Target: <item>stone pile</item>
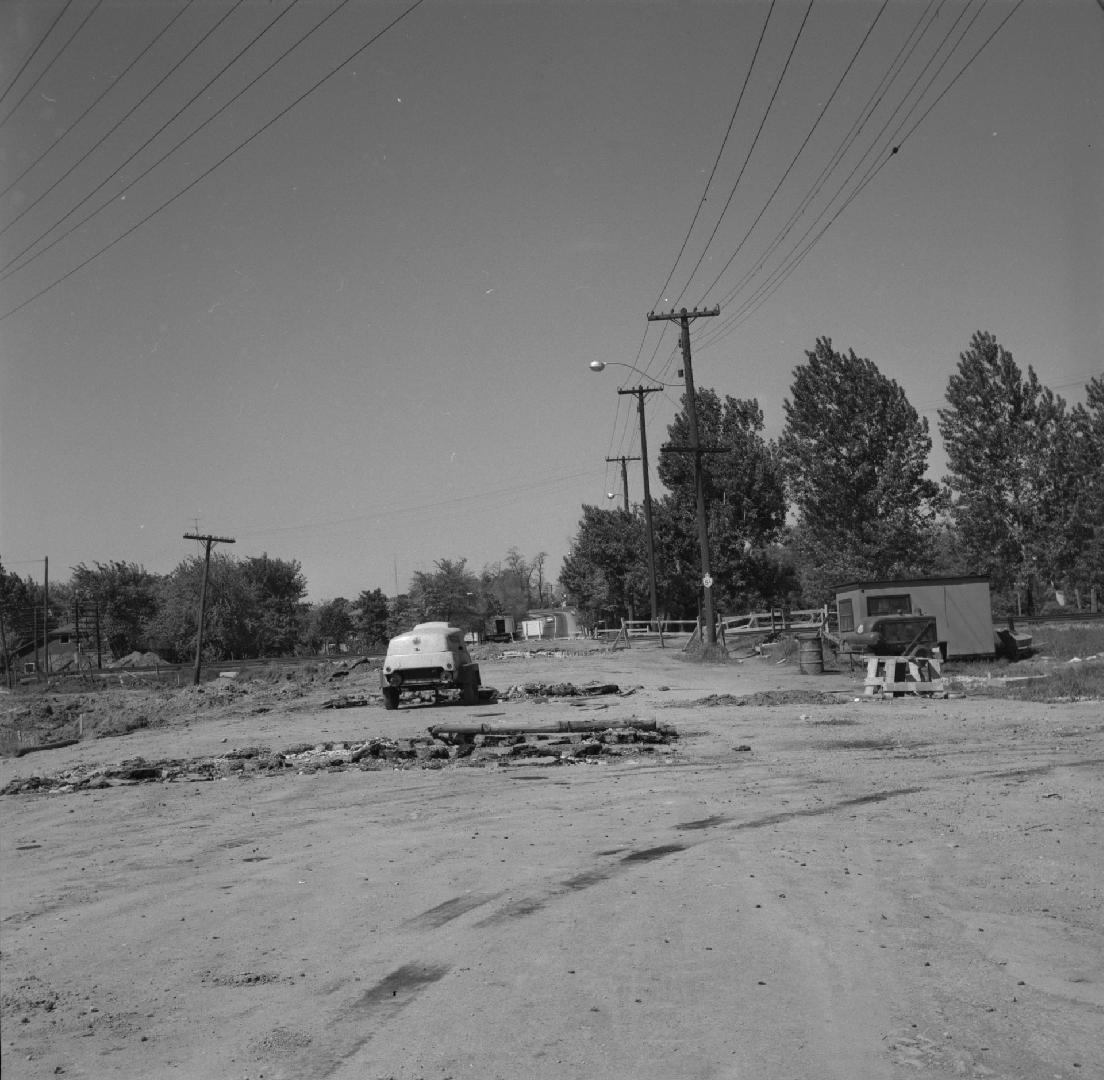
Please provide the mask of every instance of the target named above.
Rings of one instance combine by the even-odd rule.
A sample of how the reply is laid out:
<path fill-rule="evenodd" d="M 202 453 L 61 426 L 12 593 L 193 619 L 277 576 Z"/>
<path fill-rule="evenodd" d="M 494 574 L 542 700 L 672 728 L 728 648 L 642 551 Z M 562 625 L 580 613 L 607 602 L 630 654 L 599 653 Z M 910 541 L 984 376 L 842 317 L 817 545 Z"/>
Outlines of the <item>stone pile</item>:
<path fill-rule="evenodd" d="M 652 752 L 678 738 L 671 729 L 644 730 L 623 727 L 588 732 L 480 734 L 453 740 L 426 736 L 405 739 L 373 738 L 358 743 L 334 742 L 295 745 L 279 752 L 260 746 L 229 750 L 221 755 L 188 759 L 162 759 L 150 761 L 140 757 L 109 765 L 78 765 L 53 774 L 15 778 L 0 790 L 0 795 L 39 793 L 65 793 L 146 783 L 209 782 L 237 777 L 244 779 L 287 772 L 309 774 L 323 770 L 440 769 L 451 764 L 467 766 L 582 763 L 632 752 Z"/>

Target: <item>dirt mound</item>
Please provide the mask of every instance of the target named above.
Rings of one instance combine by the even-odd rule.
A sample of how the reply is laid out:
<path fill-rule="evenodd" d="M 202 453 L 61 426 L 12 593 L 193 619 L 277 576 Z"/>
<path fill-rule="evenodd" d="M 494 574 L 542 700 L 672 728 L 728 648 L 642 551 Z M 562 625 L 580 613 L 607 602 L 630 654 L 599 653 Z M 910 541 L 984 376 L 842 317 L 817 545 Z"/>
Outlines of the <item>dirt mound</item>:
<path fill-rule="evenodd" d="M 696 700 L 693 705 L 699 707 L 736 706 L 820 705 L 831 704 L 841 704 L 841 698 L 839 694 L 802 690 L 786 690 L 763 691 L 745 695 L 715 694 Z"/>

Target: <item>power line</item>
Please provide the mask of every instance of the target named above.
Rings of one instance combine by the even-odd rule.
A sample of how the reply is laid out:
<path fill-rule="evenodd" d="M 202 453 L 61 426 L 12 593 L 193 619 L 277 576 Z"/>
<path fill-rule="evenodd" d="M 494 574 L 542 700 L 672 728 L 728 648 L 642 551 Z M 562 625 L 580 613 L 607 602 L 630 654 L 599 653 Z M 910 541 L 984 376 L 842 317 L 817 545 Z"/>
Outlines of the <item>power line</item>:
<path fill-rule="evenodd" d="M 31 83 L 27 89 L 0 122 L 2 127 L 18 109 L 84 26 L 103 2 L 103 0 L 96 0 L 94 7 L 89 11 L 73 33 L 63 44 L 46 66 Z M 72 4 L 72 0 L 69 0 L 11 82 L 0 97 L 0 102 L 12 90 L 31 61 L 53 32 Z"/>
<path fill-rule="evenodd" d="M 763 130 L 769 117 L 809 17 L 815 0 L 809 0 L 806 10 L 788 54 L 758 128 L 742 165 L 714 227 L 697 261 L 689 274 L 686 285 L 675 300 L 673 306 L 680 303 L 711 245 L 729 208 L 761 136 Z"/>
<path fill-rule="evenodd" d="M 664 296 L 690 238 L 701 211 L 705 204 L 709 190 L 730 137 L 742 102 L 756 64 L 766 31 L 777 0 L 772 0 L 760 32 L 760 34 L 724 136 L 689 226 L 670 271 L 653 305 L 653 311 L 664 301 Z"/>
<path fill-rule="evenodd" d="M 90 256 L 21 303 L 0 315 L 0 322 L 32 303 L 75 274 L 122 241 L 205 179 L 285 116 L 307 97 L 345 67 L 426 1 L 415 0 L 412 4 L 363 44 L 242 142 L 138 222 Z"/>
<path fill-rule="evenodd" d="M 169 22 L 137 55 L 118 76 L 111 80 L 105 88 L 91 103 L 49 146 L 0 192 L 0 197 L 6 196 L 15 187 L 35 168 L 81 123 L 112 90 L 119 86 L 130 72 L 190 8 L 196 0 L 188 0 L 185 4 Z M 71 173 L 89 155 L 86 154 L 52 186 L 30 205 L 35 205 Z M 92 149 L 94 150 L 103 143 L 104 139 L 100 139 Z M 120 124 L 111 129 L 110 135 Z"/>
<path fill-rule="evenodd" d="M 888 6 L 889 0 L 883 0 L 882 4 L 858 45 L 832 91 L 793 157 L 764 204 L 725 265 L 707 288 L 703 295 L 707 295 L 717 283 L 737 256 L 780 190 L 836 97 L 883 14 Z"/>
<path fill-rule="evenodd" d="M 291 0 L 289 6 L 276 16 L 210 80 L 105 178 L 55 222 L 5 264 L 4 271 L 14 272 L 24 268 L 114 203 L 123 194 L 129 191 L 200 130 L 212 121 L 247 90 L 248 85 L 130 182 L 86 216 L 18 266 L 13 265 L 101 190 L 161 134 L 250 48 L 282 18 L 298 0 Z M 246 0 L 239 0 L 115 125 L 45 192 L 21 211 L 0 233 L 6 231 L 59 185 L 97 149 L 199 49 Z"/>
<path fill-rule="evenodd" d="M 928 28 L 937 16 L 946 0 L 929 0 L 929 4 L 912 28 L 897 53 L 884 72 L 859 115 L 806 194 L 774 240 L 724 298 L 725 304 L 730 303 L 746 284 L 760 272 L 764 264 L 784 241 L 798 220 L 817 196 L 846 153 L 854 143 L 885 98 L 889 88 L 918 47 Z M 715 331 L 712 340 L 716 340 L 725 329 L 733 325 L 738 315 L 738 310 L 729 315 Z M 808 235 L 846 184 L 846 179 L 803 235 Z M 735 252 L 708 288 L 706 294 L 714 288 L 735 257 Z M 857 170 L 857 165 L 847 179 Z M 794 249 L 801 245 L 800 239 Z M 869 148 L 860 161 L 869 153 Z"/>
<path fill-rule="evenodd" d="M 491 490 L 464 494 L 445 499 L 435 497 L 432 501 L 403 507 L 387 506 L 386 515 L 389 519 L 429 512 L 439 514 L 442 510 L 535 491 L 559 487 L 596 474 L 595 469 L 586 469 L 544 479 L 540 482 L 528 481 Z M 240 536 L 268 536 L 300 532 L 316 529 L 325 529 L 374 521 L 380 517 L 380 511 L 341 518 L 287 525 L 238 530 Z"/>
<path fill-rule="evenodd" d="M 914 124 L 898 139 L 898 134 L 962 41 L 981 13 L 980 8 L 967 25 L 951 50 L 933 74 L 889 140 L 893 144 L 878 163 L 870 166 L 855 188 L 849 193 L 824 225 L 808 242 L 803 244 L 853 177 L 910 95 L 967 10 L 963 10 L 893 112 L 875 137 L 870 146 L 838 188 L 832 198 L 776 269 L 743 304 L 738 307 L 706 342 L 706 347 L 715 344 L 753 314 L 789 277 L 849 206 L 899 151 L 909 137 L 975 61 L 1021 6 L 1024 0 L 1018 0 L 1015 5 L 967 60 L 948 84 Z"/>

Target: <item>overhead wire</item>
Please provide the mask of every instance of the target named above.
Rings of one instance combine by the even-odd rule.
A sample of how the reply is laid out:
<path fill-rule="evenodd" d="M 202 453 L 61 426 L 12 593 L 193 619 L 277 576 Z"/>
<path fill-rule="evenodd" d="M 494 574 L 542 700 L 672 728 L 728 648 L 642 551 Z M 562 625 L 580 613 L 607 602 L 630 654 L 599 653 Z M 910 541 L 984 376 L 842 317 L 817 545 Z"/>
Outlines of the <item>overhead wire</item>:
<path fill-rule="evenodd" d="M 689 226 L 665 281 L 653 305 L 653 311 L 659 307 L 689 242 L 692 233 L 707 199 L 708 194 L 731 134 L 759 55 L 771 17 L 775 8 L 776 0 L 772 0 L 770 4 L 733 110 L 709 175 L 704 186 L 701 197 L 694 212 Z"/>
<path fill-rule="evenodd" d="M 0 128 L 4 125 L 23 103 L 81 30 L 102 4 L 103 0 L 97 0 L 74 31 L 54 55 L 46 66 L 29 85 L 23 94 L 0 121 Z M 0 102 L 12 90 L 31 61 L 53 32 L 70 7 L 73 0 L 69 0 L 23 65 L 0 97 Z"/>
<path fill-rule="evenodd" d="M 711 170 L 688 228 L 665 281 L 653 305 L 653 311 L 659 307 L 685 250 L 707 199 L 709 191 L 735 124 L 738 113 L 757 61 L 777 0 L 771 1 L 739 93 Z M 650 361 L 643 369 L 646 373 L 655 359 L 669 327 L 664 321 L 660 326 L 658 340 Z M 638 366 L 652 323 L 647 323 L 633 361 L 633 366 Z"/>
<path fill-rule="evenodd" d="M 687 283 L 673 302 L 676 307 L 681 300 L 714 239 L 747 168 L 777 97 L 808 20 L 815 0 L 809 1 L 757 130 L 735 181 L 699 258 L 687 278 Z M 671 269 L 654 305 L 653 310 L 659 306 L 688 244 L 722 157 L 759 56 L 775 5 L 773 0 L 765 19 L 726 131 L 698 205 Z M 653 353 L 643 371 L 647 372 L 655 361 L 661 348 L 668 325 L 664 322 Z M 676 346 L 665 363 L 661 373 L 666 374 L 679 350 Z M 643 338 L 636 357 L 641 355 L 644 342 Z"/>
<path fill-rule="evenodd" d="M 111 91 L 120 85 L 134 68 L 187 12 L 197 0 L 186 0 L 185 4 L 172 18 L 120 73 L 109 81 L 106 87 L 64 131 L 40 154 L 23 169 L 0 193 L 0 199 L 8 194 L 35 168 L 74 131 Z M 62 180 L 71 173 L 72 169 L 63 176 Z M 102 145 L 102 139 L 95 146 Z M 77 164 L 84 160 L 83 156 Z"/>
<path fill-rule="evenodd" d="M 931 75 L 889 140 L 891 147 L 879 161 L 875 161 L 835 210 L 825 225 L 809 238 L 877 145 L 897 114 L 909 99 L 971 6 L 965 6 L 857 163 L 821 211 L 772 273 L 736 311 L 729 313 L 722 325 L 712 328 L 704 346 L 713 345 L 741 324 L 784 283 L 816 245 L 831 226 L 893 157 L 916 128 L 961 77 L 1013 15 L 1024 0 L 1019 0 L 963 65 L 958 72 L 912 127 L 899 139 L 899 134 L 979 17 L 988 0 L 983 0 L 982 5 L 965 26 L 943 60 Z M 748 272 L 723 302 L 730 302 L 753 274 Z M 759 259 L 754 272 L 761 270 L 762 264 L 778 246 L 777 239 L 770 249 Z M 781 236 L 787 235 L 796 219 L 791 218 Z"/>
<path fill-rule="evenodd" d="M 809 18 L 815 0 L 809 0 L 801 23 L 795 36 L 764 113 L 736 178 L 709 237 L 697 261 L 691 270 L 686 284 L 675 300 L 676 308 L 688 289 L 693 279 L 714 240 L 747 169 L 772 110 Z"/>
<path fill-rule="evenodd" d="M 883 0 L 882 4 L 850 58 L 841 75 L 810 128 L 762 207 L 746 231 L 728 260 L 702 295 L 708 295 L 741 251 L 754 230 L 770 206 L 792 171 L 839 92 L 891 0 Z"/>
<path fill-rule="evenodd" d="M 719 302 L 722 307 L 727 306 L 752 278 L 761 271 L 766 262 L 781 245 L 799 219 L 819 194 L 824 185 L 863 130 L 884 99 L 892 83 L 914 53 L 931 23 L 938 15 L 946 0 L 929 0 L 928 6 L 915 23 L 896 54 L 887 66 L 860 113 L 805 195 L 771 243 L 753 262 L 752 266 Z M 727 261 L 705 291 L 707 295 L 716 286 L 735 258 L 739 248 Z M 713 328 L 713 337 L 731 321 L 727 316 L 719 326 Z"/>
<path fill-rule="evenodd" d="M 128 237 L 204 180 L 270 128 L 335 75 L 353 61 L 423 4 L 426 0 L 415 0 L 409 6 L 308 88 L 256 130 L 173 195 L 104 246 L 22 302 L 0 315 L 0 322 L 35 301 L 87 266 Z"/>
<path fill-rule="evenodd" d="M 1019 0 L 962 66 L 950 81 L 910 127 L 900 134 L 980 16 L 987 0 L 983 0 L 981 7 L 967 23 L 937 68 L 928 75 L 926 83 L 891 136 L 892 148 L 871 166 L 822 228 L 810 237 L 817 225 L 840 196 L 862 164 L 869 156 L 893 120 L 913 95 L 918 85 L 928 72 L 970 7 L 966 5 L 947 31 L 863 155 L 821 212 L 768 279 L 725 323 L 703 336 L 700 346 L 707 347 L 719 341 L 758 309 L 760 305 L 782 285 L 823 237 L 828 229 L 898 152 L 905 142 L 965 73 L 1013 15 L 1024 0 Z M 852 127 L 843 143 L 818 177 L 811 190 L 771 247 L 760 257 L 752 271 L 741 280 L 741 288 L 754 273 L 761 272 L 763 264 L 784 240 L 798 218 L 819 191 L 884 99 L 892 82 L 899 74 L 942 7 L 942 0 L 937 8 L 933 0 L 913 27 L 894 60 L 890 65 L 859 119 Z M 883 4 L 853 55 L 851 61 L 806 138 L 767 200 L 768 205 L 774 198 L 831 102 L 838 92 L 847 73 L 853 65 L 885 8 Z M 752 230 L 747 231 L 736 250 L 705 292 L 705 296 L 714 288 L 745 244 Z M 658 343 L 648 366 L 654 361 L 660 347 Z M 765 206 L 752 225 L 757 224 L 765 211 Z M 726 303 L 735 298 L 735 290 L 726 299 Z M 700 259 L 691 275 L 691 280 L 702 260 Z M 924 26 L 917 37 L 917 29 Z"/>
<path fill-rule="evenodd" d="M 385 516 L 389 519 L 426 513 L 439 515 L 443 509 L 449 508 L 453 510 L 467 506 L 473 511 L 483 509 L 475 504 L 544 489 L 554 489 L 596 474 L 594 469 L 584 469 L 535 480 L 527 480 L 514 484 L 478 492 L 471 492 L 447 498 L 434 497 L 431 501 L 402 506 L 388 505 Z M 373 512 L 291 525 L 263 526 L 236 530 L 236 535 L 244 537 L 280 535 L 361 523 L 378 519 L 383 511 Z"/>
<path fill-rule="evenodd" d="M 0 94 L 0 104 L 7 97 L 40 50 L 45 44 L 56 26 L 61 22 L 74 0 L 67 0 L 63 8 L 58 12 L 50 26 L 36 44 L 32 50 L 27 56 L 19 69 Z"/>
<path fill-rule="evenodd" d="M 27 245 L 1 268 L 0 278 L 25 267 L 112 205 L 123 194 L 127 193 L 192 137 L 210 123 L 249 89 L 250 83 L 137 176 L 87 215 L 19 265 L 14 264 L 100 191 L 153 142 L 300 1 L 290 0 L 288 6 L 278 14 L 226 64 L 90 192 L 85 195 L 57 221 Z M 63 181 L 118 129 L 189 57 L 215 33 L 246 0 L 238 0 L 173 67 L 113 127 L 43 194 L 0 230 L 0 234 L 7 230 Z"/>
<path fill-rule="evenodd" d="M 923 94 L 930 88 L 932 80 L 927 83 L 920 97 L 895 130 L 890 140 L 893 146 L 877 165 L 870 168 L 859 183 L 836 210 L 828 221 L 789 263 L 785 263 L 779 269 L 785 271 L 778 277 L 778 270 L 768 289 L 765 289 L 766 283 L 732 315 L 732 324 L 724 329 L 725 333 L 730 332 L 753 314 L 794 271 L 820 240 L 830 227 L 847 209 L 858 196 L 892 159 L 920 124 L 950 90 L 1015 13 L 1022 4 L 1023 0 L 1018 1 L 998 25 L 987 37 L 912 127 L 898 140 L 898 133 L 918 106 Z M 968 31 L 980 14 L 980 9 L 963 32 Z M 855 167 L 843 186 L 851 179 L 858 166 Z M 953 51 L 940 66 L 941 71 Z M 709 344 L 714 344 L 719 337 L 710 340 Z M 961 44 L 961 36 L 954 48 Z M 803 236 L 808 236 L 810 229 Z M 933 78 L 938 76 L 938 71 Z M 842 185 L 837 194 L 842 190 Z"/>

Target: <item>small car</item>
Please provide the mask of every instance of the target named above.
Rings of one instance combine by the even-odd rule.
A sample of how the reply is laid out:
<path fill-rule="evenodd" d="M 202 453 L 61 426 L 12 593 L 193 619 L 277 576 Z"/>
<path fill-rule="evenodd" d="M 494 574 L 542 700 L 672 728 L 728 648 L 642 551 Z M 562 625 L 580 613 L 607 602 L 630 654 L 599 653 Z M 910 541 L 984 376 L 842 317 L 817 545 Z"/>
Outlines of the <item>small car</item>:
<path fill-rule="evenodd" d="M 464 640 L 464 631 L 445 622 L 429 622 L 416 625 L 412 630 L 391 639 L 380 673 L 380 678 L 384 707 L 389 710 L 397 709 L 403 693 L 433 691 L 435 699 L 443 692 L 459 691 L 460 701 L 466 705 L 476 705 L 481 682 L 479 665 L 472 660 Z"/>

